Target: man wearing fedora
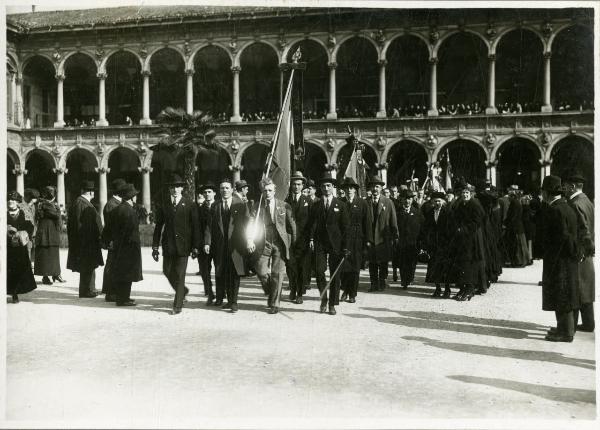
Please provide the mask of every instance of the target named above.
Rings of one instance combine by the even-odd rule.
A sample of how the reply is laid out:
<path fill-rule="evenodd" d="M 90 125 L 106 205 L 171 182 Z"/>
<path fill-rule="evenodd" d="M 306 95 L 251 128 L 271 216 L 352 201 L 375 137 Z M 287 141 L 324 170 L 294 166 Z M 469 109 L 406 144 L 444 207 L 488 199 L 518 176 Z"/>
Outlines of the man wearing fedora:
<path fill-rule="evenodd" d="M 344 263 L 341 281 L 341 288 L 343 292 L 341 300 L 344 301 L 348 299 L 349 303 L 355 303 L 356 299 L 359 281 L 359 274 L 362 267 L 365 247 L 370 247 L 372 243 L 372 211 L 369 210 L 367 202 L 359 197 L 360 185 L 352 178 L 346 177 L 342 185 L 346 195 L 346 202 L 349 214 L 349 225 L 347 233 L 347 247 L 350 252 L 349 256 Z"/>
<path fill-rule="evenodd" d="M 585 179 L 581 173 L 576 172 L 567 176 L 563 182 L 566 196 L 569 204 L 576 212 L 578 223 L 577 237 L 579 254 L 578 273 L 580 298 L 581 306 L 579 310 L 574 310 L 574 322 L 577 330 L 588 332 L 593 332 L 595 328 L 594 313 L 593 303 L 595 299 L 595 274 L 593 260 L 595 252 L 594 235 L 594 205 L 590 200 L 583 192 L 583 186 Z M 580 312 L 581 314 L 582 324 L 577 326 Z"/>
<path fill-rule="evenodd" d="M 162 244 L 163 256 L 163 271 L 175 293 L 172 315 L 181 313 L 185 297 L 189 291 L 185 286 L 185 278 L 189 255 L 196 259 L 201 243 L 201 239 L 196 205 L 190 200 L 182 195 L 183 188 L 185 183 L 178 174 L 173 174 L 167 184 L 169 191 L 169 197 L 156 208 L 155 227 L 153 236 L 152 253 L 153 259 L 158 262 L 159 258 L 159 244 Z"/>
<path fill-rule="evenodd" d="M 417 258 L 420 248 L 420 235 L 423 218 L 421 210 L 413 206 L 413 201 L 416 195 L 412 190 L 403 190 L 400 194 L 400 203 L 397 210 L 396 215 L 398 230 L 398 240 L 396 244 L 396 251 L 395 255 L 396 259 L 395 265 L 399 267 L 401 285 L 405 290 L 414 280 Z"/>
<path fill-rule="evenodd" d="M 330 275 L 333 276 L 341 261 L 344 256 L 348 257 L 350 253 L 347 248 L 347 238 L 349 223 L 349 218 L 347 205 L 334 196 L 334 187 L 337 183 L 336 179 L 332 178 L 330 174 L 326 174 L 318 183 L 322 193 L 322 199 L 315 202 L 311 210 L 309 223 L 310 227 L 309 248 L 315 252 L 317 286 L 321 295 L 320 313 L 325 313 L 329 304 L 329 315 L 336 315 L 335 305 L 339 305 L 339 297 L 341 270 L 337 274 L 334 279 L 330 279 L 330 285 L 329 292 L 325 291 L 327 284 L 325 274 L 328 262 Z"/>
<path fill-rule="evenodd" d="M 306 278 L 310 276 L 309 267 L 304 263 L 305 255 L 307 254 L 308 236 L 307 226 L 309 218 L 309 212 L 311 204 L 310 199 L 302 194 L 302 190 L 307 181 L 301 171 L 297 171 L 290 177 L 290 193 L 286 200 L 291 207 L 296 229 L 296 239 L 291 243 L 290 258 L 287 265 L 287 272 L 290 288 L 289 300 L 301 305 L 303 302 L 303 295 L 305 294 Z"/>
<path fill-rule="evenodd" d="M 261 207 L 254 208 L 257 218 L 251 221 L 256 223 L 256 237 L 251 237 L 248 249 L 254 263 L 255 270 L 263 289 L 268 296 L 268 311 L 271 315 L 279 312 L 281 290 L 286 266 L 290 256 L 291 246 L 295 239 L 296 231 L 291 206 L 275 197 L 276 185 L 271 178 L 264 178 L 260 184 L 263 191 L 263 196 Z"/>
<path fill-rule="evenodd" d="M 388 266 L 393 257 L 393 252 L 394 244 L 398 238 L 398 228 L 395 208 L 392 200 L 385 197 L 381 194 L 383 187 L 385 184 L 377 175 L 369 181 L 368 186 L 371 190 L 371 196 L 367 200 L 367 204 L 372 216 L 372 224 L 369 226 L 372 232 L 373 244 L 370 248 L 368 254 L 370 282 L 370 287 L 369 292 L 382 291 L 386 288 L 388 275 Z"/>
<path fill-rule="evenodd" d="M 544 244 L 542 284 L 542 309 L 546 311 L 554 311 L 558 326 L 549 330 L 545 339 L 554 342 L 572 342 L 575 330 L 573 311 L 580 308 L 578 280 L 578 266 L 579 258 L 577 230 L 577 215 L 573 209 L 561 195 L 563 190 L 560 177 L 549 175 L 544 178 L 542 186 L 543 199 L 548 205 L 545 210 L 544 217 L 543 231 Z"/>
<path fill-rule="evenodd" d="M 123 179 L 119 178 L 112 181 L 111 186 L 112 186 L 113 194 L 104 207 L 103 211 L 104 221 L 104 228 L 102 234 L 103 247 L 108 250 L 104 272 L 102 288 L 102 293 L 105 294 L 105 300 L 108 302 L 116 302 L 116 295 L 112 283 L 110 272 L 114 257 L 111 240 L 107 238 L 112 237 L 112 231 L 114 223 L 111 219 L 110 214 L 113 210 L 121 204 L 122 200 L 118 193 L 127 189 L 127 184 Z"/>
<path fill-rule="evenodd" d="M 201 237 L 203 238 L 204 232 L 206 228 L 210 223 L 211 215 L 211 211 L 214 204 L 217 188 L 211 181 L 199 188 L 205 200 L 198 207 L 198 218 Z M 207 254 L 201 251 L 198 256 L 199 274 L 203 282 L 205 296 L 207 296 L 207 306 L 212 305 L 215 299 L 215 295 L 212 286 L 211 272 L 212 268 L 213 257 L 211 253 Z"/>
<path fill-rule="evenodd" d="M 424 213 L 423 232 L 423 240 L 426 249 L 430 256 L 425 281 L 429 283 L 434 283 L 436 288 L 431 297 L 438 297 L 449 298 L 451 294 L 451 290 L 448 281 L 447 273 L 448 253 L 448 234 L 449 210 L 446 205 L 445 196 L 442 192 L 434 191 L 431 195 L 431 200 L 434 206 Z M 445 289 L 443 295 L 441 289 L 441 283 L 445 283 Z"/>
<path fill-rule="evenodd" d="M 235 182 L 235 190 L 236 190 L 235 194 L 248 206 L 249 211 L 252 211 L 254 208 L 254 201 L 248 198 L 249 186 L 246 180 L 240 180 Z"/>
<path fill-rule="evenodd" d="M 240 276 L 247 274 L 247 265 L 248 243 L 246 235 L 246 230 L 250 215 L 247 205 L 239 198 L 233 195 L 233 185 L 230 179 L 222 179 L 219 185 L 221 201 L 213 205 L 210 218 L 210 223 L 206 228 L 204 234 L 204 253 L 214 255 L 216 290 L 216 306 L 222 305 L 224 309 L 230 309 L 233 314 L 238 311 L 238 296 L 240 280 Z M 226 295 L 227 303 L 222 303 Z"/>
<path fill-rule="evenodd" d="M 101 247 L 102 222 L 99 214 L 91 202 L 94 197 L 95 186 L 93 181 L 84 180 L 81 187 L 81 194 L 69 208 L 67 224 L 67 231 L 69 247 L 67 261 L 67 269 L 80 273 L 79 298 L 92 298 L 98 295 L 95 286 L 95 269 L 104 264 Z"/>
<path fill-rule="evenodd" d="M 110 211 L 110 221 L 113 225 L 107 238 L 112 245 L 112 251 L 113 257 L 109 274 L 111 278 L 111 283 L 115 296 L 116 306 L 136 306 L 135 301 L 130 298 L 132 283 L 143 280 L 142 269 L 141 243 L 139 229 L 139 218 L 134 207 L 135 199 L 139 191 L 131 184 L 127 184 L 118 191 L 122 200 L 120 205 Z"/>

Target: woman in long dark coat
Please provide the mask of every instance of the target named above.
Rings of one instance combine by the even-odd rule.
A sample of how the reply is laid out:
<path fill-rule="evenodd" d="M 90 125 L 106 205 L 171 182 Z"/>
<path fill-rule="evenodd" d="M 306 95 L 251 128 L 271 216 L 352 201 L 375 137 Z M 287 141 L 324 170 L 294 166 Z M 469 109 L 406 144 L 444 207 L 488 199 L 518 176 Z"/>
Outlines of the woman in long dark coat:
<path fill-rule="evenodd" d="M 27 244 L 20 243 L 16 238 L 17 232 L 27 232 L 28 237 L 31 238 L 34 228 L 33 224 L 28 220 L 25 219 L 25 214 L 17 205 L 23 200 L 19 193 L 12 191 L 7 195 L 7 206 L 8 210 L 7 225 L 8 234 L 7 243 L 7 294 L 11 295 L 13 304 L 19 302 L 18 294 L 24 294 L 33 291 L 36 287 L 36 283 L 32 271 Z"/>
<path fill-rule="evenodd" d="M 502 272 L 503 260 L 503 255 L 499 241 L 499 233 L 498 224 L 500 216 L 500 212 L 498 206 L 498 195 L 496 191 L 492 190 L 483 190 L 477 197 L 483 208 L 485 213 L 483 224 L 482 232 L 485 255 L 485 268 L 486 282 L 485 289 L 489 288 L 491 284 L 497 282 L 499 276 Z"/>
<path fill-rule="evenodd" d="M 62 225 L 62 218 L 60 208 L 55 199 L 55 191 L 53 186 L 47 186 L 42 190 L 41 197 L 37 204 L 36 213 L 38 224 L 36 237 L 34 274 L 38 276 L 43 276 L 42 283 L 50 286 L 54 281 L 65 282 L 61 277 L 61 272 L 59 252 L 60 240 L 60 233 Z"/>
<path fill-rule="evenodd" d="M 525 236 L 525 231 L 523 223 L 523 209 L 520 200 L 520 192 L 517 190 L 511 190 L 510 195 L 510 202 L 505 222 L 506 231 L 505 232 L 505 244 L 509 260 L 512 267 L 524 267 L 529 261 L 527 244 Z"/>

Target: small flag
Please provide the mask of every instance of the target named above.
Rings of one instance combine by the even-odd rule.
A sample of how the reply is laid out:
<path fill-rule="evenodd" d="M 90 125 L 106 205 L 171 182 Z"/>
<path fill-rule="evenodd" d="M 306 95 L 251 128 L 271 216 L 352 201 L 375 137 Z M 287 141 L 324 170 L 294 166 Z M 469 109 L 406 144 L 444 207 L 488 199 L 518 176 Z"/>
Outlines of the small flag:
<path fill-rule="evenodd" d="M 290 148 L 294 146 L 294 142 L 293 121 L 290 100 L 292 94 L 288 93 L 283 105 L 282 110 L 281 126 L 278 134 L 273 153 L 272 165 L 269 174 L 269 176 L 276 185 L 276 198 L 283 200 L 287 197 L 290 183 L 291 169 L 291 152 Z"/>

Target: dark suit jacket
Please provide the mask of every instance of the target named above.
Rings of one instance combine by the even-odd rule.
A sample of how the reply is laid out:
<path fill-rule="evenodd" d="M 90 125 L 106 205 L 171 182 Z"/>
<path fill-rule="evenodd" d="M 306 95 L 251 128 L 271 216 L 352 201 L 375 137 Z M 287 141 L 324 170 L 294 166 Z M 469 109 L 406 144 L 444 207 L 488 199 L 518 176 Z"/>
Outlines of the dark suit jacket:
<path fill-rule="evenodd" d="M 374 263 L 377 262 L 381 263 L 392 261 L 393 242 L 398 236 L 398 229 L 395 206 L 392 200 L 382 196 L 380 196 L 378 201 L 377 210 L 373 212 L 373 202 L 372 198 L 367 199 L 368 210 L 371 211 L 373 223 L 371 227 L 373 238 L 373 245 L 369 253 L 369 261 Z"/>
<path fill-rule="evenodd" d="M 278 234 L 285 247 L 283 254 L 287 261 L 290 257 L 290 249 L 296 238 L 296 226 L 293 217 L 292 210 L 289 204 L 283 201 L 275 199 L 275 218 L 273 221 Z M 255 256 L 257 257 L 261 255 L 264 249 L 265 241 L 264 219 L 267 208 L 266 201 L 263 201 L 259 214 L 258 229 L 259 235 L 254 241 L 256 247 Z M 258 204 L 253 208 L 252 213 L 256 214 L 258 211 Z"/>
<path fill-rule="evenodd" d="M 113 196 L 112 195 L 104 207 L 103 212 L 105 226 L 104 227 L 102 235 L 102 241 L 105 246 L 108 246 L 112 239 L 108 239 L 113 236 L 112 235 L 113 222 L 111 222 L 110 217 L 110 213 L 122 203 Z"/>
<path fill-rule="evenodd" d="M 88 271 L 104 264 L 101 248 L 101 243 L 102 225 L 100 217 L 95 207 L 86 198 L 79 196 L 74 202 L 69 209 L 67 226 L 67 230 L 69 246 L 67 261 L 67 268 L 75 272 Z"/>
<path fill-rule="evenodd" d="M 113 234 L 110 238 L 113 244 L 112 252 L 114 257 L 111 263 L 110 275 L 113 282 L 126 281 L 137 282 L 143 279 L 142 270 L 141 243 L 139 229 L 139 218 L 135 209 L 128 202 L 123 202 L 109 213 L 113 224 Z"/>
<path fill-rule="evenodd" d="M 347 248 L 351 253 L 345 266 L 345 270 L 355 272 L 360 271 L 362 264 L 364 248 L 367 242 L 373 242 L 372 231 L 372 211 L 369 209 L 366 201 L 357 196 L 351 203 L 346 200 L 345 202 L 348 207 L 349 215 L 349 227 L 347 235 Z"/>
<path fill-rule="evenodd" d="M 297 202 L 294 202 L 293 197 L 289 196 L 285 201 L 291 206 L 296 228 L 296 238 L 292 245 L 293 249 L 297 250 L 297 252 L 301 252 L 306 247 L 310 233 L 307 229 L 310 212 L 310 208 L 312 203 L 308 197 L 301 195 Z"/>
<path fill-rule="evenodd" d="M 201 247 L 201 234 L 198 219 L 197 205 L 189 199 L 182 197 L 178 205 L 175 208 L 170 200 L 166 200 L 162 206 L 157 207 L 155 218 L 155 227 L 153 237 L 153 248 L 158 248 L 159 244 L 162 244 L 163 254 L 170 256 L 186 257 L 190 255 L 192 249 L 195 248 L 199 250 Z"/>
<path fill-rule="evenodd" d="M 405 211 L 400 205 L 396 214 L 398 229 L 398 248 L 407 247 L 415 247 L 419 241 L 421 229 L 423 222 L 423 217 L 420 209 L 417 209 L 412 205 L 408 214 Z"/>
<path fill-rule="evenodd" d="M 340 254 L 342 250 L 347 248 L 347 232 L 349 225 L 349 216 L 347 204 L 341 201 L 337 198 L 333 196 L 329 209 L 325 211 L 324 201 L 321 199 L 314 202 L 310 212 L 310 239 L 314 241 L 315 245 L 320 244 L 323 248 L 329 252 Z"/>
<path fill-rule="evenodd" d="M 211 217 L 210 222 L 205 229 L 204 236 L 204 244 L 210 246 L 214 260 L 216 276 L 221 276 L 225 267 L 232 261 L 235 267 L 237 273 L 241 276 L 247 273 L 246 263 L 244 258 L 247 254 L 247 243 L 246 230 L 250 215 L 247 205 L 238 197 L 233 195 L 230 209 L 229 223 L 226 231 L 223 224 L 222 212 L 223 202 L 218 200 L 211 208 Z"/>
<path fill-rule="evenodd" d="M 592 256 L 595 254 L 594 237 L 594 208 L 593 204 L 585 194 L 581 193 L 568 201 L 569 205 L 574 209 L 577 216 L 577 237 L 580 260 L 578 267 L 579 289 L 581 295 L 580 300 L 582 304 L 591 303 L 595 301 L 595 273 Z"/>

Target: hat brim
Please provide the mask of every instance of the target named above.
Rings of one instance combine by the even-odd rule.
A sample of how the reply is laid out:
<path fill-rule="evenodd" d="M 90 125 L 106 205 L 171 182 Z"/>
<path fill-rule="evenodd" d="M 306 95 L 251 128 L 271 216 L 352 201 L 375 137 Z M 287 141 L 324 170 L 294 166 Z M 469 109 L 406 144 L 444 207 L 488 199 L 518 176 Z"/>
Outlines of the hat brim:
<path fill-rule="evenodd" d="M 165 184 L 168 186 L 185 186 L 186 183 L 183 181 L 176 181 L 174 182 L 169 182 Z"/>
<path fill-rule="evenodd" d="M 324 183 L 330 183 L 336 186 L 338 185 L 338 181 L 334 178 L 321 178 L 317 183 L 317 185 L 321 185 Z"/>
<path fill-rule="evenodd" d="M 308 180 L 304 177 L 296 176 L 291 176 L 290 179 L 290 181 L 299 180 L 303 181 L 303 183 L 306 183 L 307 181 Z"/>
<path fill-rule="evenodd" d="M 138 190 L 134 190 L 132 191 L 128 191 L 128 192 L 121 195 L 121 198 L 124 200 L 128 200 L 139 194 L 139 192 Z"/>
<path fill-rule="evenodd" d="M 368 187 L 372 187 L 374 185 L 379 185 L 383 186 L 386 184 L 382 181 L 371 181 L 368 183 Z"/>

